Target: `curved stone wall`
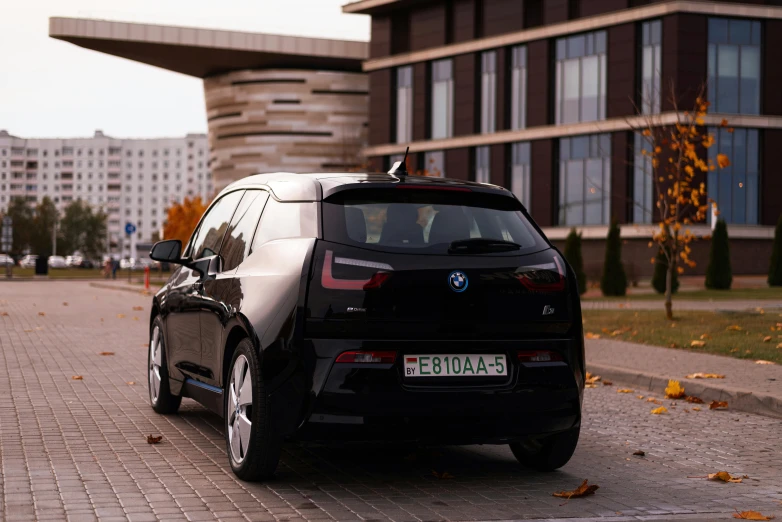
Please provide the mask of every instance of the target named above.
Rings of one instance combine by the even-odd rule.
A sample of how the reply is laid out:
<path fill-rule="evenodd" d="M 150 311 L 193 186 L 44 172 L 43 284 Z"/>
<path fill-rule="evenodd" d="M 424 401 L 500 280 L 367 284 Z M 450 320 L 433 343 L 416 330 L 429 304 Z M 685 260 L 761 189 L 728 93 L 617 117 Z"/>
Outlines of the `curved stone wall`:
<path fill-rule="evenodd" d="M 243 70 L 207 78 L 204 82 L 210 145 L 210 165 L 217 190 L 235 180 L 252 174 L 277 171 L 302 172 L 344 171 L 359 167 L 364 162 L 359 151 L 367 144 L 368 80 L 366 74 L 289 69 Z"/>

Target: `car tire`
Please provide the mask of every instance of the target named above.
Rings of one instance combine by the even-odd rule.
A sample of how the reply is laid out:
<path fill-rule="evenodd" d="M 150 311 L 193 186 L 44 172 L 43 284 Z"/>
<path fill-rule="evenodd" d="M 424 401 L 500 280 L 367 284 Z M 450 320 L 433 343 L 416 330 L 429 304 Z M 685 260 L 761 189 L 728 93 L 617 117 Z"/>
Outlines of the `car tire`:
<path fill-rule="evenodd" d="M 181 397 L 171 394 L 162 320 L 157 316 L 153 322 L 150 331 L 150 341 L 148 353 L 148 383 L 150 403 L 154 411 L 161 414 L 173 414 L 177 412 L 181 403 Z"/>
<path fill-rule="evenodd" d="M 278 465 L 281 449 L 281 440 L 274 429 L 270 415 L 269 399 L 260 369 L 259 360 L 254 347 L 249 339 L 244 339 L 238 345 L 233 355 L 226 380 L 224 410 L 226 447 L 231 467 L 235 475 L 244 481 L 261 481 L 272 477 Z"/>
<path fill-rule="evenodd" d="M 510 448 L 517 460 L 524 466 L 540 471 L 553 471 L 562 467 L 570 460 L 576 448 L 579 439 L 580 427 L 541 438 L 522 442 L 511 443 Z"/>

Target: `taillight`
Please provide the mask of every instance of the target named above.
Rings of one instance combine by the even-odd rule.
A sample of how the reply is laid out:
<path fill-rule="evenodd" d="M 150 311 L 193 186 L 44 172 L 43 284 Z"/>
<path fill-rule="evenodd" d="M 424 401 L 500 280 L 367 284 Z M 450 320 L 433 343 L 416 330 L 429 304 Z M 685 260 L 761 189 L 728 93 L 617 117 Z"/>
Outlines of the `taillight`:
<path fill-rule="evenodd" d="M 515 272 L 515 276 L 522 285 L 529 290 L 535 292 L 554 292 L 564 290 L 566 278 L 563 262 L 555 255 L 552 262 L 538 265 L 531 265 L 519 267 Z"/>
<path fill-rule="evenodd" d="M 367 290 L 380 288 L 391 276 L 392 267 L 388 264 L 362 260 L 339 257 L 334 257 L 333 251 L 327 250 L 325 254 L 323 268 L 321 278 L 321 285 L 325 288 L 329 289 L 348 290 Z M 332 264 L 338 264 L 376 270 L 378 271 L 368 278 L 347 279 L 343 278 L 334 278 Z"/>
<path fill-rule="evenodd" d="M 518 358 L 520 362 L 546 362 L 563 361 L 561 354 L 553 351 L 541 350 L 536 351 L 522 351 L 518 352 Z"/>
<path fill-rule="evenodd" d="M 335 361 L 338 363 L 367 363 L 390 364 L 394 363 L 396 356 L 396 351 L 348 351 L 340 354 Z"/>

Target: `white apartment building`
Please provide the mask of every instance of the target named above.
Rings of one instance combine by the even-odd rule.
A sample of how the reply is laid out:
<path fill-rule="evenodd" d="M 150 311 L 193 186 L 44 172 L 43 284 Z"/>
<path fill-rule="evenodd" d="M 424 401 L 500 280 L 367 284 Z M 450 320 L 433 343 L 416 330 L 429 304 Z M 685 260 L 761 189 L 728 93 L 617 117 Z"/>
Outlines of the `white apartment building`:
<path fill-rule="evenodd" d="M 75 200 L 81 199 L 96 208 L 103 208 L 108 214 L 108 237 L 111 252 L 130 255 L 130 243 L 125 233 L 126 223 L 132 223 L 136 228 L 135 243 L 148 243 L 162 227 L 168 207 L 174 202 L 180 202 L 186 197 L 200 196 L 206 201 L 210 200 L 214 190 L 210 171 L 208 142 L 206 134 L 190 134 L 181 138 L 137 139 L 115 139 L 97 130 L 92 138 L 58 139 L 28 139 L 16 137 L 0 129 L 0 212 L 4 211 L 12 198 L 22 197 L 34 205 L 48 195 L 60 210 Z"/>

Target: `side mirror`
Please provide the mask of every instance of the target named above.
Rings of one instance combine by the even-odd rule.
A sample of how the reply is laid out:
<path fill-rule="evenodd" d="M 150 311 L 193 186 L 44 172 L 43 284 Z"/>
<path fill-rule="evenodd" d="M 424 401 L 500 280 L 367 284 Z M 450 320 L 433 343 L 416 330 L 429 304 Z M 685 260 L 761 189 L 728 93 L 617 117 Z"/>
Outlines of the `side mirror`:
<path fill-rule="evenodd" d="M 181 254 L 182 246 L 181 241 L 177 239 L 172 240 L 166 240 L 155 243 L 151 250 L 149 255 L 151 259 L 162 262 L 182 264 Z"/>

